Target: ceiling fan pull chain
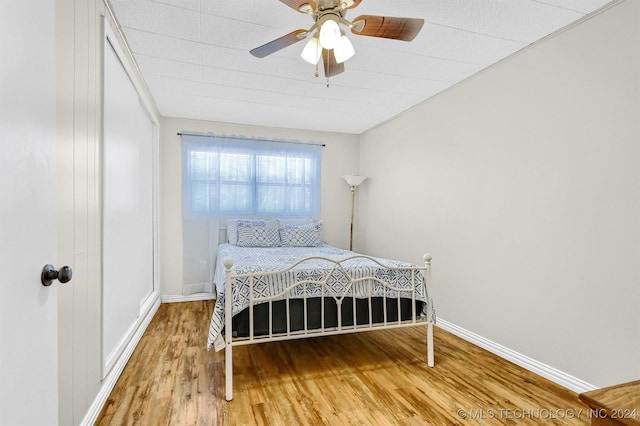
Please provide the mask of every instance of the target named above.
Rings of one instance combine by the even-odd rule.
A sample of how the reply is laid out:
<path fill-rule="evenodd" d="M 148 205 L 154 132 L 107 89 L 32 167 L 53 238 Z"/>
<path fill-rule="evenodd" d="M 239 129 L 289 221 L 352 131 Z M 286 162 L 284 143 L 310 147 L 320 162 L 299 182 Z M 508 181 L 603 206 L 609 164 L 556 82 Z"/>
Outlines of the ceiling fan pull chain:
<path fill-rule="evenodd" d="M 330 87 L 329 78 L 327 78 L 327 80 L 326 87 L 329 88 Z"/>

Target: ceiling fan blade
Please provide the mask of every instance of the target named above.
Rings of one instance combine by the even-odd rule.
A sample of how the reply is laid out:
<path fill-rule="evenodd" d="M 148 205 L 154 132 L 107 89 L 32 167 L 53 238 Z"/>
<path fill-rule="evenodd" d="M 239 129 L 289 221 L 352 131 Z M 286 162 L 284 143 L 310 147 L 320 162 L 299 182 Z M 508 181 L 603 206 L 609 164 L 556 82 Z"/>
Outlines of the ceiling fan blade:
<path fill-rule="evenodd" d="M 351 30 L 353 34 L 392 39 L 407 41 L 413 40 L 423 27 L 424 19 L 410 18 L 389 17 L 381 16 L 363 15 L 353 20 L 353 26 Z"/>
<path fill-rule="evenodd" d="M 315 0 L 279 0 L 283 3 L 299 12 L 309 14 L 316 10 L 317 6 Z"/>
<path fill-rule="evenodd" d="M 335 57 L 333 49 L 329 50 L 323 49 L 322 53 L 324 69 L 325 77 L 329 78 L 330 77 L 337 75 L 345 71 L 344 63 L 337 63 Z"/>
<path fill-rule="evenodd" d="M 250 51 L 252 55 L 259 58 L 263 58 L 278 51 L 303 39 L 307 32 L 307 30 L 303 30 L 299 29 L 301 30 L 296 30 L 286 35 L 265 44 Z"/>

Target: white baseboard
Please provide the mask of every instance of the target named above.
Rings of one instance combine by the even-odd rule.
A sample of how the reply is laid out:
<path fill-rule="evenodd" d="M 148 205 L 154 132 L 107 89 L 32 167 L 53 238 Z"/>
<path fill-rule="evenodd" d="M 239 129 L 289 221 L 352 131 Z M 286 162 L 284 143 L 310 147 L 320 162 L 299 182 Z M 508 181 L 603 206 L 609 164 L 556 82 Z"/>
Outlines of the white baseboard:
<path fill-rule="evenodd" d="M 103 380 L 101 388 L 82 421 L 80 425 L 93 425 L 115 385 L 129 359 L 158 309 L 160 305 L 160 296 L 156 293 L 154 297 L 147 301 L 144 305 L 146 312 L 142 313 L 135 332 L 107 375 Z"/>
<path fill-rule="evenodd" d="M 216 298 L 215 294 L 207 293 L 197 293 L 190 295 L 163 295 L 161 299 L 163 303 L 171 303 L 184 302 L 206 300 L 211 300 Z"/>
<path fill-rule="evenodd" d="M 596 389 L 595 386 L 540 362 L 526 356 L 501 345 L 476 334 L 449 322 L 438 317 L 437 320 L 437 326 L 459 337 L 493 353 L 524 368 L 552 381 L 577 393 L 587 392 Z"/>

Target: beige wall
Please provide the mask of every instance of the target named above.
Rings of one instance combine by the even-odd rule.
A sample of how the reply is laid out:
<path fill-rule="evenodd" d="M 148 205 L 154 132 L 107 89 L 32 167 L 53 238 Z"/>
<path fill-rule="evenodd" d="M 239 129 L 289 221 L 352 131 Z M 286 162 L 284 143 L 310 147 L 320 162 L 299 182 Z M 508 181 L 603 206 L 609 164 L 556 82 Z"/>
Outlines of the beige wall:
<path fill-rule="evenodd" d="M 325 241 L 336 246 L 349 248 L 350 191 L 342 175 L 358 173 L 359 139 L 356 135 L 323 132 L 248 126 L 165 117 L 161 120 L 160 133 L 160 272 L 161 292 L 163 296 L 182 295 L 182 221 L 181 217 L 182 201 L 181 152 L 180 137 L 176 134 L 183 131 L 204 132 L 259 138 L 293 140 L 326 144 L 322 153 L 321 188 L 321 216 Z"/>
<path fill-rule="evenodd" d="M 433 253 L 433 289 L 438 317 L 594 385 L 603 386 L 640 378 L 640 214 L 639 1 L 628 0 L 558 35 L 542 41 L 388 123 L 361 135 L 360 171 L 370 179 L 361 188 L 361 235 L 358 247 L 365 252 L 419 262 L 423 252 Z"/>

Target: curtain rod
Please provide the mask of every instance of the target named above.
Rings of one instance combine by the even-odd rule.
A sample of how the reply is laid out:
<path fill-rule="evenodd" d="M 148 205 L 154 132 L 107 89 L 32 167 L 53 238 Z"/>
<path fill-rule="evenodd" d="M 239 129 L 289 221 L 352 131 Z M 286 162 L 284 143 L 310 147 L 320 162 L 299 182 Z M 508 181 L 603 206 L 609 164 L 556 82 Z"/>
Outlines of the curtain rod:
<path fill-rule="evenodd" d="M 327 145 L 323 143 L 307 143 L 291 141 L 277 140 L 262 139 L 258 138 L 254 138 L 234 137 L 237 138 L 241 138 L 253 140 L 269 142 L 284 143 L 294 144 L 311 145 L 319 146 L 324 147 Z M 190 136 L 211 137 L 216 137 L 229 138 L 231 137 L 225 136 L 207 134 L 187 133 L 178 132 L 177 135 L 179 136 L 186 135 Z"/>

